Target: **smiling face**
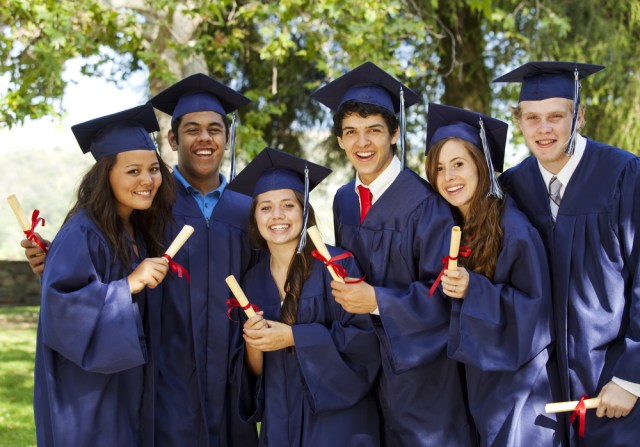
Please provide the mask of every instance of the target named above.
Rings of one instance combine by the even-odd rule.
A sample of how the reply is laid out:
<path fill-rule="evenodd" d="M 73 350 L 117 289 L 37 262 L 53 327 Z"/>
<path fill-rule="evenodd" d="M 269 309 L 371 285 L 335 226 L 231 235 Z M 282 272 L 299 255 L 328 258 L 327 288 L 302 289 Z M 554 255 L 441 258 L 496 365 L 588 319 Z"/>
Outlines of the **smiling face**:
<path fill-rule="evenodd" d="M 479 179 L 478 168 L 470 154 L 469 150 L 461 140 L 457 139 L 451 139 L 446 141 L 440 150 L 437 162 L 436 173 L 436 186 L 438 191 L 447 202 L 453 206 L 457 207 L 465 218 L 465 220 L 478 185 Z"/>
<path fill-rule="evenodd" d="M 522 132 L 527 146 L 533 154 L 547 170 L 555 174 L 559 172 L 569 159 L 565 153 L 571 134 L 572 108 L 572 102 L 564 98 L 549 98 L 544 100 L 534 101 L 523 101 L 519 103 L 519 117 L 518 121 L 519 127 Z M 577 126 L 580 128 L 584 117 L 583 109 L 579 109 Z"/>
<path fill-rule="evenodd" d="M 190 184 L 204 194 L 218 187 L 220 183 L 219 171 L 227 144 L 227 136 L 225 128 L 224 118 L 218 113 L 212 111 L 190 112 L 181 117 L 177 132 L 178 132 L 178 139 L 172 131 L 169 132 L 169 141 L 173 150 L 178 150 L 178 166 L 181 173 Z"/>
<path fill-rule="evenodd" d="M 109 183 L 116 202 L 116 211 L 119 217 L 124 220 L 128 220 L 133 210 L 144 210 L 149 208 L 162 182 L 159 162 L 155 151 L 147 150 L 135 150 L 118 153 L 115 163 L 109 172 Z"/>
<path fill-rule="evenodd" d="M 259 233 L 266 242 L 270 250 L 275 246 L 291 246 L 294 250 L 297 245 L 299 236 L 302 229 L 302 217 L 303 209 L 301 204 L 293 190 L 289 189 L 280 189 L 264 192 L 256 197 L 255 219 Z"/>
<path fill-rule="evenodd" d="M 392 144 L 396 144 L 399 134 L 398 128 L 392 136 L 383 116 L 379 114 L 372 114 L 365 118 L 355 113 L 344 116 L 342 123 L 342 135 L 338 137 L 339 146 L 344 150 L 348 158 L 356 170 L 362 183 L 368 185 L 378 177 L 391 162 L 393 155 Z"/>

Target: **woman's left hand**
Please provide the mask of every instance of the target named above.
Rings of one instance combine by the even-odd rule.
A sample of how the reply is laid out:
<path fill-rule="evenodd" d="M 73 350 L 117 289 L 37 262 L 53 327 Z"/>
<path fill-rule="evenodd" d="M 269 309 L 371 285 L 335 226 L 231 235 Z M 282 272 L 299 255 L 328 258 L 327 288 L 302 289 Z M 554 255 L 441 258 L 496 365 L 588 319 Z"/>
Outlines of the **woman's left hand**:
<path fill-rule="evenodd" d="M 294 340 L 291 326 L 277 321 L 266 320 L 268 327 L 264 327 L 260 329 L 244 329 L 244 336 L 245 342 L 256 349 L 265 352 L 283 349 L 294 345 Z"/>
<path fill-rule="evenodd" d="M 469 286 L 470 276 L 467 270 L 463 267 L 458 267 L 458 270 L 445 270 L 441 280 L 443 291 L 446 295 L 453 298 L 464 299 Z"/>

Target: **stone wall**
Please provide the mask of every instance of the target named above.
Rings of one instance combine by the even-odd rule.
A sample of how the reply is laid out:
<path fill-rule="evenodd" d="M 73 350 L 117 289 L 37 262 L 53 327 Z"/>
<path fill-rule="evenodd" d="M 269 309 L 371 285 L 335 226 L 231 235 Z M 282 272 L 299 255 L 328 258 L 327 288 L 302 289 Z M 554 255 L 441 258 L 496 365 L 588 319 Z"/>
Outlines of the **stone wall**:
<path fill-rule="evenodd" d="M 30 269 L 28 262 L 24 261 L 0 261 L 0 305 L 39 305 L 41 292 L 39 279 Z"/>

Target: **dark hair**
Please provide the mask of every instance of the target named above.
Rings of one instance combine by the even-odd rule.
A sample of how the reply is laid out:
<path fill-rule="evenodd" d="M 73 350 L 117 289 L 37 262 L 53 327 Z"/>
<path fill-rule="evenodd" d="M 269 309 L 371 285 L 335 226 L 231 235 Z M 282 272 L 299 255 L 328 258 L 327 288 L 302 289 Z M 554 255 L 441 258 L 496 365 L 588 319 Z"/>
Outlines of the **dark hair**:
<path fill-rule="evenodd" d="M 432 145 L 425 161 L 425 170 L 427 178 L 433 187 L 437 190 L 438 161 L 441 150 L 445 143 L 450 140 L 456 140 L 463 144 L 476 166 L 478 174 L 478 182 L 476 190 L 471 200 L 467 219 L 462 226 L 464 233 L 463 245 L 468 246 L 472 251 L 468 258 L 460 258 L 459 263 L 475 272 L 480 273 L 491 279 L 494 275 L 498 256 L 502 248 L 504 232 L 501 225 L 506 198 L 499 199 L 492 195 L 487 194 L 490 188 L 490 175 L 483 152 L 473 144 L 465 140 L 454 138 L 447 138 Z M 464 218 L 455 207 L 452 207 L 460 216 Z"/>
<path fill-rule="evenodd" d="M 179 144 L 179 132 L 178 132 L 180 124 L 184 115 L 171 122 L 171 131 L 174 136 L 176 144 Z M 222 116 L 225 128 L 225 138 L 228 144 L 230 134 L 230 124 L 229 119 L 224 115 L 220 115 Z"/>
<path fill-rule="evenodd" d="M 308 236 L 306 244 L 300 254 L 295 253 L 290 262 L 284 287 L 285 295 L 281 310 L 281 322 L 291 325 L 295 324 L 297 319 L 298 304 L 304 283 L 310 274 L 313 258 L 311 254 L 314 248 L 313 244 Z M 253 245 L 266 250 L 268 247 L 266 242 L 259 232 L 255 215 L 257 204 L 256 197 L 251 203 L 248 231 L 250 241 Z M 316 225 L 314 209 L 309 205 L 308 221 L 307 223 L 308 227 Z M 303 206 L 304 198 L 300 192 L 294 190 L 294 193 L 301 207 Z"/>
<path fill-rule="evenodd" d="M 127 239 L 124 235 L 125 229 L 123 224 L 116 211 L 116 201 L 109 183 L 109 174 L 117 159 L 117 153 L 98 160 L 84 176 L 78 189 L 77 201 L 65 218 L 65 222 L 80 210 L 84 209 L 101 230 L 122 262 L 126 265 L 130 265 L 134 256 L 127 243 Z M 162 181 L 150 208 L 146 210 L 133 210 L 130 219 L 135 229 L 141 233 L 146 244 L 150 256 L 156 257 L 161 256 L 164 251 L 164 241 L 166 224 L 173 221 L 172 206 L 175 199 L 175 185 L 173 177 L 161 157 L 157 154 Z"/>
<path fill-rule="evenodd" d="M 393 135 L 399 127 L 399 122 L 396 116 L 386 108 L 376 105 L 364 103 L 354 100 L 349 100 L 340 106 L 333 116 L 333 131 L 336 137 L 341 137 L 343 133 L 343 129 L 342 125 L 344 118 L 356 114 L 364 118 L 373 115 L 381 115 L 383 118 L 388 128 L 390 135 Z M 397 145 L 392 143 L 392 150 L 394 154 L 397 150 Z"/>

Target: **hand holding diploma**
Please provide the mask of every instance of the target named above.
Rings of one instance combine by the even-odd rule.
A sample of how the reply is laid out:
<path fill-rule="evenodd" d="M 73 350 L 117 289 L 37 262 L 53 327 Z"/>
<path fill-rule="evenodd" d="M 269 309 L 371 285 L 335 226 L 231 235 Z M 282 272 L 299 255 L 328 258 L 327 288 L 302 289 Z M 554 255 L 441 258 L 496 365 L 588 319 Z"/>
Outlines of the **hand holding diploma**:
<path fill-rule="evenodd" d="M 439 283 L 442 281 L 443 287 L 443 291 L 449 296 L 455 298 L 464 298 L 469 282 L 469 275 L 465 268 L 458 268 L 457 264 L 459 256 L 467 257 L 471 254 L 471 250 L 467 247 L 460 248 L 461 230 L 459 226 L 453 226 L 451 232 L 450 248 L 449 254 L 441 260 L 444 266 L 429 291 L 429 296 L 432 296 Z"/>
<path fill-rule="evenodd" d="M 39 210 L 33 210 L 31 222 L 27 217 L 18 199 L 15 194 L 12 194 L 7 197 L 7 200 L 21 227 L 27 239 L 35 243 L 46 254 L 48 250 L 45 244 L 35 232 L 36 227 L 41 221 L 43 226 L 45 225 L 45 220 L 41 217 L 39 217 Z"/>

